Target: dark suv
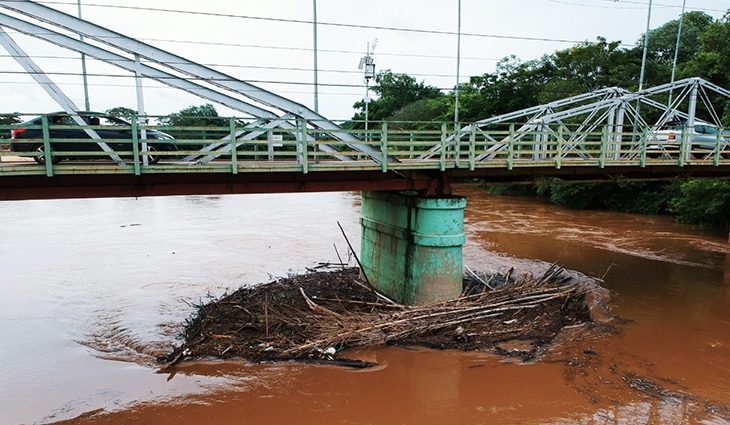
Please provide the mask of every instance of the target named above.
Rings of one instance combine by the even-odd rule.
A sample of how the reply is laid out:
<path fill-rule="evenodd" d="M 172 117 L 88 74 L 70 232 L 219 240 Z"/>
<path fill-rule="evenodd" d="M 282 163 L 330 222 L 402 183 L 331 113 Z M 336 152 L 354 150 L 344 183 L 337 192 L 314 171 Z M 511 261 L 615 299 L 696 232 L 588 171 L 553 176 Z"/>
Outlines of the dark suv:
<path fill-rule="evenodd" d="M 67 152 L 102 152 L 101 146 L 93 141 L 89 135 L 83 130 L 69 114 L 60 112 L 48 115 L 50 145 L 52 151 Z M 87 112 L 79 112 L 78 114 L 86 124 L 90 126 L 111 149 L 117 152 L 128 152 L 133 150 L 131 124 L 119 118 L 101 113 Z M 10 150 L 14 152 L 43 152 L 42 117 L 38 117 L 18 125 L 11 130 Z M 160 151 L 178 151 L 177 146 L 173 137 L 166 133 L 154 130 L 146 130 L 147 151 L 151 152 Z M 146 155 L 150 164 L 156 163 L 161 159 L 161 155 L 156 155 L 152 153 Z M 74 156 L 54 155 L 52 162 L 57 163 L 64 159 L 70 159 Z M 33 158 L 40 164 L 45 164 L 45 158 L 42 154 Z M 58 126 L 73 126 L 76 128 L 58 128 Z M 141 147 L 141 134 L 138 134 Z M 93 156 L 94 159 L 102 156 Z M 71 139 L 66 141 L 61 139 Z"/>

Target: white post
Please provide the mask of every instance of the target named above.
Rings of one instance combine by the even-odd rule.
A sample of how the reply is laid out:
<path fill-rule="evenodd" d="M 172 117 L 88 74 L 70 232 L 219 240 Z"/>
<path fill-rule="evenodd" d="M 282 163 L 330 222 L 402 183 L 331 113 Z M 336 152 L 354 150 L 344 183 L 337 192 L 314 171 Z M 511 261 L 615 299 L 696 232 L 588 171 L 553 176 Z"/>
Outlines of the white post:
<path fill-rule="evenodd" d="M 85 102 L 85 110 L 90 112 L 90 104 L 88 86 L 87 78 L 86 57 L 85 53 L 81 53 L 82 72 L 83 80 L 83 86 Z M 82 16 L 81 9 L 81 0 L 77 0 L 78 12 L 78 16 L 80 20 Z M 83 35 L 79 34 L 79 40 L 83 42 L 84 38 Z"/>
<path fill-rule="evenodd" d="M 365 141 L 368 142 L 369 140 L 368 131 L 369 109 L 369 86 L 368 69 L 368 65 L 367 61 L 369 60 L 370 56 L 370 44 L 368 41 L 366 51 L 365 78 L 365 82 L 366 86 L 364 102 L 365 102 Z"/>
<path fill-rule="evenodd" d="M 677 37 L 674 55 L 671 77 L 671 83 L 675 82 L 675 75 L 676 67 L 678 60 L 678 55 L 680 47 L 680 43 L 682 30 L 683 20 L 686 4 L 686 0 L 683 0 L 682 9 L 679 21 Z M 668 107 L 671 106 L 673 94 L 673 87 L 670 89 L 668 103 Z"/>
<path fill-rule="evenodd" d="M 319 113 L 318 104 L 318 47 L 317 24 L 317 0 L 313 0 L 313 38 L 314 60 L 314 109 L 315 113 Z"/>
<path fill-rule="evenodd" d="M 135 63 L 137 67 L 135 71 L 135 77 L 138 113 L 138 128 L 140 128 L 140 138 L 142 145 L 142 150 L 147 151 L 148 147 L 146 130 L 147 118 L 145 110 L 141 73 L 139 67 L 140 63 L 140 56 L 135 53 Z M 144 167 L 145 166 L 149 165 L 149 160 L 147 154 L 142 157 Z"/>
<path fill-rule="evenodd" d="M 616 117 L 615 128 L 615 141 L 617 149 L 616 159 L 620 159 L 620 157 L 623 135 L 623 128 L 625 112 L 625 106 L 623 102 L 619 104 Z"/>
<path fill-rule="evenodd" d="M 454 125 L 455 131 L 457 127 L 459 120 L 459 86 L 460 82 L 459 78 L 460 70 L 460 55 L 461 33 L 461 0 L 458 0 L 457 37 L 457 50 L 456 75 L 455 98 Z"/>
<path fill-rule="evenodd" d="M 649 32 L 651 19 L 652 5 L 652 0 L 649 0 L 648 7 L 647 21 L 646 28 L 644 36 L 644 42 L 642 60 L 640 75 L 639 86 L 638 90 L 640 93 L 643 89 L 645 74 L 646 62 L 648 50 Z M 637 100 L 636 109 L 637 116 L 637 120 L 640 116 L 641 104 L 639 100 Z M 635 134 L 637 130 L 636 123 L 639 121 L 635 121 L 633 130 L 634 136 L 632 136 L 632 142 L 635 141 Z"/>
<path fill-rule="evenodd" d="M 649 0 L 648 7 L 646 30 L 644 36 L 644 42 L 641 68 L 640 75 L 639 87 L 638 91 L 642 91 L 643 87 L 645 75 L 646 62 L 648 50 L 649 32 L 651 19 L 652 5 L 652 0 Z"/>
<path fill-rule="evenodd" d="M 685 146 L 685 159 L 689 160 L 691 155 L 692 147 L 692 142 L 694 131 L 696 112 L 697 100 L 699 81 L 695 80 L 691 89 L 689 97 L 688 113 L 688 117 L 685 131 L 683 131 L 683 138 L 682 142 Z"/>

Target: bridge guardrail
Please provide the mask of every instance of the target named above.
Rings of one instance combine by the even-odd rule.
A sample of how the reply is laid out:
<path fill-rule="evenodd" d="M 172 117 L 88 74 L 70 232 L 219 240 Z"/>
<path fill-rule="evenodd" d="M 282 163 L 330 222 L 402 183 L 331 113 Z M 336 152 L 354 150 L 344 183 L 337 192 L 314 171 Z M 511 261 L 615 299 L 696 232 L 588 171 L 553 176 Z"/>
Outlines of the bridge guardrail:
<path fill-rule="evenodd" d="M 371 122 L 367 131 L 351 121 L 338 130 L 320 130 L 311 122 L 300 120 L 289 121 L 287 125 L 257 122 L 240 118 L 196 117 L 195 125 L 173 126 L 160 123 L 152 124 L 133 115 L 126 124 L 102 125 L 84 117 L 86 125 L 59 122 L 59 114 L 47 114 L 32 122 L 0 125 L 0 177 L 16 175 L 111 174 L 187 173 L 302 172 L 361 170 L 406 170 L 433 169 L 443 171 L 454 168 L 473 170 L 480 168 L 553 167 L 671 166 L 700 165 L 713 166 L 730 165 L 730 140 L 720 128 L 715 144 L 693 143 L 691 134 L 672 144 L 661 142 L 657 136 L 657 129 L 647 128 L 638 129 L 610 127 L 583 128 L 578 126 L 516 123 L 503 123 L 487 128 L 478 128 L 474 125 L 426 122 Z M 345 134 L 360 138 L 360 146 L 368 146 L 388 160 L 384 162 L 374 155 L 357 150 L 343 140 Z"/>

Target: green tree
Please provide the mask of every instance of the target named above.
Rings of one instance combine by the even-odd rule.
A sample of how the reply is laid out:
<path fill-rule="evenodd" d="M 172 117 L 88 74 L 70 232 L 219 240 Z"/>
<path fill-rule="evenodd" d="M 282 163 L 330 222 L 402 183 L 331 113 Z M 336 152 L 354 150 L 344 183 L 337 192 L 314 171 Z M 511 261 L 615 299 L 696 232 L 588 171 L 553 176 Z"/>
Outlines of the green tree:
<path fill-rule="evenodd" d="M 697 76 L 702 77 L 714 83 L 726 88 L 730 85 L 730 12 L 720 20 L 713 22 L 706 27 L 699 37 L 699 48 L 694 56 L 680 66 L 680 73 L 682 77 L 690 77 Z"/>
<path fill-rule="evenodd" d="M 17 112 L 12 114 L 6 114 L 0 115 L 0 126 L 7 126 L 20 123 L 21 121 Z M 0 132 L 0 139 L 5 139 L 10 138 L 10 130 L 6 129 L 2 129 Z"/>
<path fill-rule="evenodd" d="M 4 114 L 0 115 L 0 125 L 10 125 L 17 124 L 21 122 L 19 113 L 14 113 L 10 114 Z"/>
<path fill-rule="evenodd" d="M 174 137 L 178 139 L 219 139 L 226 136 L 229 132 L 227 129 L 229 126 L 229 119 L 219 116 L 214 106 L 210 104 L 187 107 L 176 113 L 173 113 L 158 119 L 159 124 L 163 126 L 178 127 L 214 127 L 210 129 L 166 129 L 165 131 L 169 133 Z M 226 129 L 219 128 L 224 126 Z"/>
<path fill-rule="evenodd" d="M 219 127 L 228 126 L 228 119 L 219 116 L 218 112 L 212 104 L 202 104 L 204 105 L 190 106 L 185 108 L 176 113 L 173 113 L 158 119 L 160 125 L 169 126 L 186 127 L 184 126 L 195 127 L 204 126 Z"/>
<path fill-rule="evenodd" d="M 389 70 L 378 72 L 375 78 L 376 85 L 372 89 L 379 97 L 375 100 L 371 100 L 369 108 L 369 121 L 378 121 L 387 119 L 411 103 L 426 99 L 436 99 L 443 96 L 439 88 L 427 85 L 423 82 L 419 82 L 411 75 L 394 73 Z M 357 101 L 353 106 L 357 111 L 352 120 L 357 121 L 365 121 L 365 101 Z M 351 123 L 352 128 L 363 128 L 363 123 Z"/>
<path fill-rule="evenodd" d="M 692 180 L 682 184 L 680 188 L 680 194 L 669 201 L 669 210 L 677 215 L 678 220 L 683 223 L 698 224 L 719 228 L 727 230 L 730 223 L 730 182 L 721 180 Z"/>
<path fill-rule="evenodd" d="M 701 43 L 700 39 L 703 33 L 713 24 L 714 20 L 710 15 L 700 11 L 691 11 L 684 14 L 682 25 L 682 29 L 678 59 L 680 63 L 686 62 L 693 58 L 701 48 Z M 672 63 L 674 57 L 676 45 L 676 39 L 680 20 L 676 19 L 668 22 L 657 28 L 649 32 L 649 50 L 656 59 L 663 62 Z M 638 44 L 643 43 L 641 39 Z"/>
<path fill-rule="evenodd" d="M 430 127 L 422 121 L 444 121 L 446 116 L 453 116 L 453 97 L 442 96 L 437 98 L 430 98 L 418 100 L 406 105 L 388 117 L 387 121 L 393 121 L 392 128 L 401 129 L 425 129 Z"/>
<path fill-rule="evenodd" d="M 518 110 L 539 104 L 539 94 L 544 86 L 554 77 L 554 67 L 551 61 L 544 57 L 538 60 L 522 61 L 513 55 L 501 60 L 497 65 L 494 73 L 486 73 L 481 76 L 475 76 L 470 79 L 470 85 L 481 94 L 479 103 L 474 105 L 474 109 L 465 111 L 464 120 L 468 118 L 479 119 Z"/>
<path fill-rule="evenodd" d="M 618 85 L 624 87 L 638 85 L 637 78 L 640 69 L 641 57 L 634 49 L 622 49 L 620 41 L 608 42 L 602 37 L 598 37 L 596 43 L 583 43 L 573 47 L 558 51 L 546 58 L 553 65 L 555 78 L 547 83 L 541 95 L 541 101 L 546 102 L 606 87 Z M 552 88 L 557 86 L 565 89 L 556 91 Z M 552 94 L 546 97 L 547 92 Z"/>
<path fill-rule="evenodd" d="M 105 113 L 109 115 L 113 116 L 127 120 L 131 120 L 133 116 L 137 114 L 137 110 L 125 107 L 120 106 L 112 108 L 106 110 Z"/>

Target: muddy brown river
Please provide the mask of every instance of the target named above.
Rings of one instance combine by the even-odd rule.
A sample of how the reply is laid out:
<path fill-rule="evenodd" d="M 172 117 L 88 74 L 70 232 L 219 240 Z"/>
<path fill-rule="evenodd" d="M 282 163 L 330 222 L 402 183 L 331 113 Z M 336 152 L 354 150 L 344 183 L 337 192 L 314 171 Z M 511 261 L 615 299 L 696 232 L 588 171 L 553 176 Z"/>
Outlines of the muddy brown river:
<path fill-rule="evenodd" d="M 356 355 L 380 365 L 366 370 L 295 364 L 252 365 L 241 362 L 185 362 L 173 372 L 161 372 L 153 359 L 170 348 L 195 303 L 223 294 L 227 290 L 300 271 L 319 262 L 336 259 L 333 242 L 344 255 L 345 245 L 336 223 L 341 222 L 351 240 L 359 241 L 359 200 L 357 194 L 341 193 L 4 202 L 0 208 L 0 424 L 50 423 L 109 424 L 487 424 L 730 424 L 730 252 L 726 236 L 674 223 L 672 218 L 567 210 L 532 199 L 490 195 L 475 187 L 459 187 L 457 193 L 468 196 L 466 262 L 472 269 L 502 269 L 515 262 L 528 269 L 537 261 L 561 263 L 567 268 L 604 279 L 611 296 L 612 329 L 571 329 L 535 363 L 521 364 L 491 354 L 390 347 L 361 350 Z"/>

